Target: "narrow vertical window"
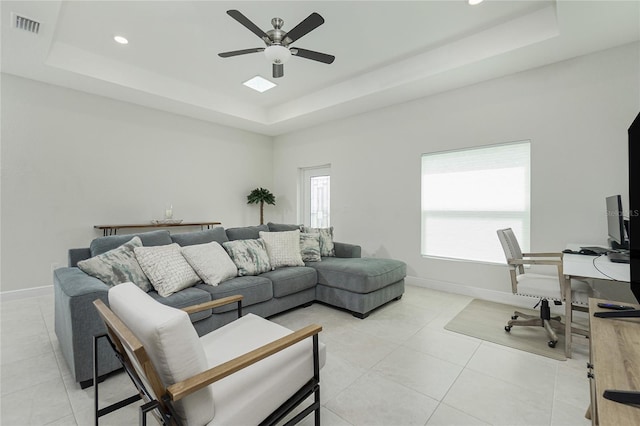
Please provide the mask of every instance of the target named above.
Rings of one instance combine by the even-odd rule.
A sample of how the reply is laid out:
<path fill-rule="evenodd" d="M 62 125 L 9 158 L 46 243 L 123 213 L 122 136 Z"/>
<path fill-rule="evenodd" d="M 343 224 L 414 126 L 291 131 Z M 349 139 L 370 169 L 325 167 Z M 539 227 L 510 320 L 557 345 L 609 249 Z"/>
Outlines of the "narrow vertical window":
<path fill-rule="evenodd" d="M 504 255 L 496 235 L 496 230 L 509 227 L 513 229 L 524 250 L 529 251 L 530 233 L 530 141 L 517 142 L 470 149 L 424 154 L 422 158 L 422 255 L 438 257 L 490 262 L 504 262 Z"/>
<path fill-rule="evenodd" d="M 317 167 L 301 169 L 301 176 L 302 180 L 301 185 L 301 201 L 302 221 L 305 225 L 316 228 L 330 227 L 330 195 L 331 171 L 330 166 Z"/>

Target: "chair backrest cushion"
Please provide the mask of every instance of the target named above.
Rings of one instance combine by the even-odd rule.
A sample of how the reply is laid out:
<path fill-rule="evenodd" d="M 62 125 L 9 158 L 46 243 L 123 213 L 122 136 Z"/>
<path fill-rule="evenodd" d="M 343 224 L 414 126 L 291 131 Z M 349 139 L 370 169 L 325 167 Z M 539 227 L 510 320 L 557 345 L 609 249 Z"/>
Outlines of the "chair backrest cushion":
<path fill-rule="evenodd" d="M 108 295 L 111 310 L 117 315 L 142 343 L 158 374 L 165 387 L 186 379 L 208 369 L 205 353 L 199 338 L 186 312 L 159 303 L 132 283 L 125 283 L 110 289 Z M 187 425 L 205 425 L 213 419 L 215 413 L 213 395 L 210 387 L 206 387 L 176 402 L 174 406 L 183 423 Z"/>
<path fill-rule="evenodd" d="M 503 229 L 497 231 L 498 236 L 504 251 L 507 260 L 514 259 L 522 259 L 523 255 L 517 240 L 511 228 Z"/>

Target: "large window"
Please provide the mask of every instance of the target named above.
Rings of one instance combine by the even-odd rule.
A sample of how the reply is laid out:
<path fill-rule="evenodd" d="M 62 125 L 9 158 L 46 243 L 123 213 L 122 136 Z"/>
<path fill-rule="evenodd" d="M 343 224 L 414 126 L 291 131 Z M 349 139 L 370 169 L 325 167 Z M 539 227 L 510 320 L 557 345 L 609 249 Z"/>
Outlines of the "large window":
<path fill-rule="evenodd" d="M 302 205 L 302 222 L 306 225 L 315 228 L 324 228 L 330 226 L 330 177 L 331 171 L 330 166 L 317 167 L 301 169 Z"/>
<path fill-rule="evenodd" d="M 495 230 L 509 227 L 513 229 L 524 252 L 529 251 L 530 231 L 530 141 L 523 141 L 478 148 L 425 154 L 422 157 L 422 254 L 426 256 L 504 263 L 504 255 Z"/>

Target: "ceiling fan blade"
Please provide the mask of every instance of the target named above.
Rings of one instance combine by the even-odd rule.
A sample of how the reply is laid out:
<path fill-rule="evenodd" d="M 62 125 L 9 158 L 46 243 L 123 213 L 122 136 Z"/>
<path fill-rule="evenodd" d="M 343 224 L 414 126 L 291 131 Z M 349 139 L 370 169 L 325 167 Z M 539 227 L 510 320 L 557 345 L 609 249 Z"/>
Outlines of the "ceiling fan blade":
<path fill-rule="evenodd" d="M 265 41 L 270 40 L 267 34 L 256 25 L 238 10 L 228 10 L 227 14 L 233 18 L 252 32 Z"/>
<path fill-rule="evenodd" d="M 315 12 L 314 12 L 306 18 L 291 30 L 287 34 L 285 39 L 289 44 L 299 39 L 321 25 L 325 22 L 321 15 Z"/>
<path fill-rule="evenodd" d="M 250 49 L 238 50 L 219 53 L 218 55 L 223 58 L 231 57 L 241 55 L 253 53 L 256 53 L 264 51 L 264 48 L 252 48 Z"/>
<path fill-rule="evenodd" d="M 335 56 L 319 52 L 309 50 L 300 48 L 293 47 L 289 50 L 291 50 L 292 55 L 304 58 L 313 60 L 324 63 L 329 64 L 333 63 L 335 59 Z"/>
<path fill-rule="evenodd" d="M 272 66 L 273 78 L 279 78 L 284 76 L 284 65 L 282 64 L 277 64 L 273 63 Z"/>

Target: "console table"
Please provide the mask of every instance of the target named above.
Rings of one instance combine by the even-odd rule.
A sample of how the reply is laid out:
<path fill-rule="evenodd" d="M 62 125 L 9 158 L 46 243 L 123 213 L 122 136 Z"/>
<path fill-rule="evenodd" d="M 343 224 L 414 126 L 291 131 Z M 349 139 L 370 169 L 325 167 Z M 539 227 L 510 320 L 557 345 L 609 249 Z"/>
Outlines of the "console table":
<path fill-rule="evenodd" d="M 179 223 L 166 223 L 150 224 L 152 223 L 144 224 L 130 224 L 108 225 L 95 225 L 94 228 L 102 230 L 104 236 L 117 234 L 117 230 L 122 229 L 138 228 L 136 229 L 152 228 L 184 227 L 191 227 L 200 226 L 201 230 L 210 229 L 216 225 L 221 225 L 221 222 L 183 222 Z"/>
<path fill-rule="evenodd" d="M 633 391 L 640 391 L 640 318 L 623 319 L 619 318 L 599 318 L 592 315 L 596 312 L 610 312 L 611 310 L 597 307 L 597 302 L 605 302 L 635 306 L 636 310 L 640 306 L 627 303 L 609 301 L 591 298 L 589 302 L 590 326 L 590 361 L 588 365 L 591 390 L 591 401 L 590 414 L 593 425 L 640 425 L 640 408 L 606 399 L 603 395 L 606 390 Z"/>

